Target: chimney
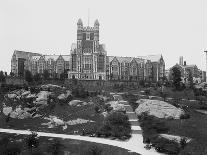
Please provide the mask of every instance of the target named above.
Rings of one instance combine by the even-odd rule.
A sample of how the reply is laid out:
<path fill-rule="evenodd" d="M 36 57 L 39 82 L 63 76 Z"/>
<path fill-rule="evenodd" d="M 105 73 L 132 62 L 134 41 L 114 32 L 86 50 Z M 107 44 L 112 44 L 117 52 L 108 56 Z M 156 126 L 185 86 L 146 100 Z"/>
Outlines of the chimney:
<path fill-rule="evenodd" d="M 179 61 L 179 65 L 183 66 L 183 56 L 180 56 Z"/>
<path fill-rule="evenodd" d="M 184 66 L 186 66 L 186 61 L 184 61 Z"/>

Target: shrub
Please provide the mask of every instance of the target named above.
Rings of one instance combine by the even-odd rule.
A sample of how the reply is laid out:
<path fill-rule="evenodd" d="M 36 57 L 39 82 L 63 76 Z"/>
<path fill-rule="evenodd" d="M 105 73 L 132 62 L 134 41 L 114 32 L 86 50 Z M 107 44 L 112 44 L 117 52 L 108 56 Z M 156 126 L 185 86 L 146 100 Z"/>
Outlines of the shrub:
<path fill-rule="evenodd" d="M 174 141 L 170 140 L 157 136 L 158 137 L 156 137 L 153 139 L 151 139 L 152 146 L 156 148 L 155 149 L 159 152 L 166 153 L 170 155 L 177 155 L 179 152 L 180 151 L 180 147 L 178 143 Z"/>
<path fill-rule="evenodd" d="M 100 113 L 100 109 L 99 106 L 96 105 L 94 108 L 94 109 L 96 113 Z"/>
<path fill-rule="evenodd" d="M 33 132 L 32 133 L 32 134 L 27 137 L 26 140 L 26 144 L 29 150 L 30 148 L 31 152 L 33 148 L 37 148 L 39 145 L 39 141 L 37 137 L 37 134 Z"/>
<path fill-rule="evenodd" d="M 124 114 L 120 112 L 114 112 L 110 114 L 106 117 L 104 124 L 98 132 L 99 135 L 103 135 L 112 136 L 119 138 L 125 136 L 129 138 L 131 133 L 131 126 L 129 121 L 127 115 Z"/>
<path fill-rule="evenodd" d="M 2 152 L 0 153 L 3 155 L 20 155 L 21 151 L 21 149 L 18 145 L 14 144 L 10 144 L 6 149 L 5 147 L 2 151 L 1 149 Z"/>
<path fill-rule="evenodd" d="M 86 150 L 86 155 L 101 155 L 102 151 L 103 150 L 99 147 L 94 145 L 92 147 L 91 145 L 87 151 Z"/>
<path fill-rule="evenodd" d="M 191 116 L 187 113 L 183 114 L 180 116 L 180 119 L 189 119 L 190 117 Z"/>
<path fill-rule="evenodd" d="M 148 114 L 144 113 L 142 114 L 139 116 L 138 116 L 140 123 L 140 125 L 143 129 L 145 133 L 164 133 L 168 132 L 169 128 L 166 126 L 164 121 L 160 119 L 153 116 L 148 116 Z"/>
<path fill-rule="evenodd" d="M 206 96 L 196 96 L 196 100 L 201 101 L 206 101 L 207 100 Z"/>
<path fill-rule="evenodd" d="M 62 144 L 61 143 L 59 140 L 55 140 L 48 148 L 48 153 L 51 153 L 53 155 L 59 155 L 62 151 L 62 150 L 65 146 Z"/>

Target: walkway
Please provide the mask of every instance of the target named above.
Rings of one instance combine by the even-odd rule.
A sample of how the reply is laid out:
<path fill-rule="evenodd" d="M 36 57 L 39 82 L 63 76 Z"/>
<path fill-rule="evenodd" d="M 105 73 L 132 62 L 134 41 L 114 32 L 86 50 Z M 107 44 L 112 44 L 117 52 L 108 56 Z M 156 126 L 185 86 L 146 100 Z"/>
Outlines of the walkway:
<path fill-rule="evenodd" d="M 118 99 L 120 103 L 124 104 L 126 108 L 126 114 L 128 115 L 130 123 L 131 123 L 132 127 L 132 134 L 130 139 L 126 141 L 113 140 L 95 137 L 91 137 L 75 135 L 60 134 L 41 132 L 37 132 L 38 136 L 48 137 L 52 137 L 68 139 L 72 139 L 91 142 L 97 143 L 104 144 L 115 146 L 129 150 L 130 152 L 134 152 L 138 153 L 142 155 L 160 155 L 160 153 L 156 152 L 153 148 L 149 150 L 147 150 L 144 148 L 145 144 L 143 142 L 142 132 L 140 127 L 138 121 L 136 114 L 134 113 L 132 108 L 127 101 L 123 101 L 121 95 L 119 95 L 113 94 L 115 100 L 117 100 Z M 0 128 L 0 133 L 3 132 L 8 133 L 21 134 L 26 135 L 31 134 L 31 131 L 25 130 L 24 130 L 4 129 Z"/>
<path fill-rule="evenodd" d="M 124 104 L 124 105 L 126 109 L 126 113 L 128 116 L 129 120 L 131 124 L 132 132 L 132 134 L 142 134 L 142 131 L 139 125 L 138 119 L 137 116 L 130 105 L 129 105 L 128 101 L 124 101 L 121 95 L 123 94 L 120 94 L 116 93 L 118 94 L 112 93 L 110 94 L 113 96 L 114 100 L 118 100 L 120 102 L 118 103 Z"/>

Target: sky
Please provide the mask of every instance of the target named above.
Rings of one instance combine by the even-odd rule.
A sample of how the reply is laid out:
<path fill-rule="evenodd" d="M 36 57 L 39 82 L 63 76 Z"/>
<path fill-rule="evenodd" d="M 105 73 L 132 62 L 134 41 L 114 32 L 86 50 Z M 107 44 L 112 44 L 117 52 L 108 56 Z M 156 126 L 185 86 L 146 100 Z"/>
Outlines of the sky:
<path fill-rule="evenodd" d="M 98 19 L 100 24 L 100 43 L 105 44 L 108 55 L 113 56 L 129 56 L 133 57 L 158 54 L 162 54 L 166 65 L 166 70 L 179 62 L 179 56 L 183 56 L 188 64 L 196 64 L 201 70 L 206 70 L 206 56 L 204 52 L 207 48 L 207 0 L 0 0 L 0 70 L 10 72 L 11 67 L 11 58 L 14 50 L 21 50 L 31 52 L 36 52 L 44 54 L 70 54 L 71 44 L 76 42 L 77 24 L 78 19 L 82 18 L 84 26 L 88 25 L 89 18 L 89 26 L 93 26 L 96 19 Z M 90 14 L 88 19 L 88 9 Z"/>

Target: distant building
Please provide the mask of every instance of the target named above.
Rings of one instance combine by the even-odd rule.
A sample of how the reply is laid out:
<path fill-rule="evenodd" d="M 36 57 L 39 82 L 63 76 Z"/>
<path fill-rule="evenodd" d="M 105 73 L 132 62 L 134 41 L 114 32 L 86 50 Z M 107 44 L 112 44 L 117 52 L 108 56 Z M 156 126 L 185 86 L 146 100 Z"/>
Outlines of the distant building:
<path fill-rule="evenodd" d="M 183 65 L 177 64 L 170 68 L 169 73 L 169 79 L 172 79 L 172 73 L 173 73 L 172 69 L 175 67 L 176 67 L 181 71 L 181 75 L 182 81 L 183 83 L 187 83 L 188 81 L 189 76 L 190 72 L 191 72 L 193 79 L 194 83 L 199 83 L 204 81 L 205 75 L 204 77 L 205 72 L 200 70 L 196 65 L 187 65 L 186 61 L 184 61 Z M 180 61 L 180 60 L 179 58 L 179 63 L 183 61 L 183 57 L 182 56 L 182 61 Z"/>
<path fill-rule="evenodd" d="M 11 72 L 15 74 L 17 76 L 24 76 L 24 71 L 29 69 L 29 63 L 33 56 L 40 56 L 40 54 L 38 53 L 34 53 L 21 51 L 15 50 L 12 56 L 11 63 Z"/>
<path fill-rule="evenodd" d="M 51 77 L 59 76 L 62 73 L 67 72 L 69 69 L 70 55 L 42 55 L 38 53 L 36 53 L 20 51 L 15 50 L 12 57 L 11 64 L 11 72 L 12 72 L 17 76 L 21 77 L 25 75 L 24 74 L 25 70 L 29 70 L 34 75 L 38 73 L 42 74 L 45 71 L 43 70 L 47 70 L 50 74 L 50 78 Z"/>

